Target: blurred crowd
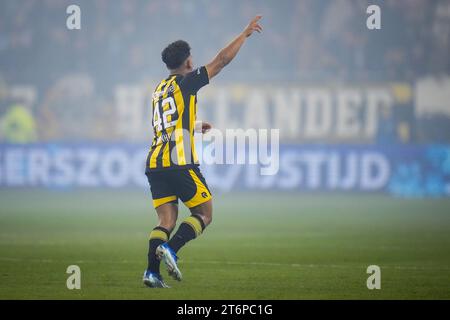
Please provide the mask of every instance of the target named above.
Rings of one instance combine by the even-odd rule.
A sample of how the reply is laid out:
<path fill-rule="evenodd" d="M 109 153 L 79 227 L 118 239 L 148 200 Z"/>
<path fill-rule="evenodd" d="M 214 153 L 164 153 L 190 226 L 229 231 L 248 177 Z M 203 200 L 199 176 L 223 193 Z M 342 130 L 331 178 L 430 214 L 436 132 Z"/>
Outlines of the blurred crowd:
<path fill-rule="evenodd" d="M 83 111 L 87 122 L 93 113 L 107 117 L 113 87 L 122 83 L 135 83 L 161 78 L 166 73 L 159 58 L 161 50 L 168 42 L 182 38 L 191 43 L 195 63 L 203 64 L 214 56 L 217 50 L 241 30 L 252 16 L 258 13 L 263 15 L 264 36 L 252 41 L 253 50 L 243 50 L 239 58 L 233 61 L 233 72 L 224 72 L 219 81 L 256 83 L 260 82 L 277 83 L 281 81 L 302 83 L 323 82 L 345 82 L 349 83 L 386 81 L 413 82 L 418 78 L 431 75 L 436 77 L 450 75 L 450 0 L 294 0 L 290 1 L 226 0 L 128 0 L 124 1 L 96 0 L 67 1 L 63 0 L 26 0 L 22 1 L 2 1 L 0 5 L 0 88 L 16 84 L 33 85 L 42 108 L 40 118 L 46 119 L 64 117 L 69 118 Z M 89 99 L 88 106 L 69 111 L 70 106 L 59 105 L 56 111 L 51 108 L 45 109 L 57 95 L 61 87 L 78 86 L 74 95 L 83 97 L 95 91 L 96 100 Z M 66 6 L 77 3 L 81 8 L 81 31 L 68 31 L 66 27 Z M 367 8 L 371 4 L 381 5 L 381 30 L 368 30 L 366 26 Z M 0 115 L 11 106 L 0 89 Z M 95 127 L 100 137 L 109 129 L 100 125 Z"/>
<path fill-rule="evenodd" d="M 0 40 L 1 70 L 4 77 L 17 80 L 30 79 L 40 82 L 46 77 L 59 76 L 69 70 L 90 70 L 114 76 L 106 79 L 114 81 L 140 78 L 161 69 L 160 60 L 156 58 L 164 44 L 179 37 L 183 37 L 190 41 L 198 62 L 203 63 L 213 56 L 219 47 L 225 43 L 249 21 L 257 9 L 264 17 L 264 35 L 256 43 L 260 50 L 257 55 L 243 51 L 247 57 L 236 61 L 240 71 L 239 76 L 246 80 L 318 80 L 334 78 L 341 80 L 413 80 L 417 77 L 429 73 L 450 73 L 450 0 L 393 0 L 379 1 L 382 11 L 382 30 L 371 31 L 366 28 L 367 7 L 377 1 L 361 0 L 299 0 L 274 2 L 253 0 L 247 1 L 173 0 L 77 1 L 82 10 L 82 30 L 77 33 L 68 32 L 64 27 L 66 18 L 65 9 L 70 2 L 57 0 L 2 1 L 0 13 Z M 235 73 L 224 78 L 236 79 Z"/>

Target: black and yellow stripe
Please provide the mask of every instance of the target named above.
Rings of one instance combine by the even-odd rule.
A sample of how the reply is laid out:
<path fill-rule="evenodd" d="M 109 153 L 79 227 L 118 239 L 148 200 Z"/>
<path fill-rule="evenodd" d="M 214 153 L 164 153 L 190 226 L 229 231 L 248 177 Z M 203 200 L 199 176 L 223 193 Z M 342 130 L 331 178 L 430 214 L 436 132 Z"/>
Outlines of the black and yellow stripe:
<path fill-rule="evenodd" d="M 184 203 L 188 208 L 192 208 L 212 199 L 212 196 L 209 190 L 197 175 L 194 170 L 190 169 L 189 168 L 189 173 L 196 186 L 196 192 L 192 198 Z"/>
<path fill-rule="evenodd" d="M 192 215 L 188 217 L 182 222 L 188 224 L 194 231 L 195 232 L 195 236 L 198 237 L 202 233 L 204 228 L 204 224 L 202 224 L 202 221 L 200 217 Z"/>
<path fill-rule="evenodd" d="M 163 139 L 164 135 L 170 135 L 169 130 L 172 128 L 165 128 L 162 125 L 162 130 L 158 130 L 155 126 L 154 129 L 154 140 L 149 154 L 148 161 L 148 166 L 151 168 L 161 167 L 162 165 L 164 153 L 167 151 L 165 147 L 166 143 Z M 168 94 L 168 90 L 175 80 L 176 76 L 173 76 L 169 79 L 163 80 L 158 86 L 154 93 L 160 94 L 157 99 L 153 99 L 153 115 L 156 107 L 158 108 L 159 114 L 161 118 L 165 110 L 162 101 L 167 98 Z M 165 163 L 168 167 L 170 165 L 165 158 Z"/>
<path fill-rule="evenodd" d="M 155 170 L 177 168 L 189 166 L 193 164 L 198 164 L 198 157 L 195 150 L 194 134 L 196 115 L 196 96 L 188 93 L 183 93 L 177 81 L 178 76 L 172 76 L 162 81 L 157 87 L 152 101 L 153 115 L 156 107 L 161 117 L 172 107 L 167 103 L 162 106 L 162 101 L 169 97 L 173 98 L 175 105 L 176 111 L 172 114 L 167 115 L 166 123 L 174 122 L 174 124 L 166 128 L 163 121 L 162 129 L 154 128 L 154 138 L 147 160 L 147 168 Z"/>
<path fill-rule="evenodd" d="M 163 228 L 159 227 L 157 227 L 153 229 L 150 234 L 149 237 L 150 240 L 155 239 L 157 239 L 167 242 L 169 238 L 169 234 L 168 231 Z"/>
<path fill-rule="evenodd" d="M 169 196 L 165 197 L 156 199 L 153 200 L 153 204 L 154 208 L 156 208 L 164 204 L 172 202 L 177 201 L 177 197 L 175 196 Z"/>

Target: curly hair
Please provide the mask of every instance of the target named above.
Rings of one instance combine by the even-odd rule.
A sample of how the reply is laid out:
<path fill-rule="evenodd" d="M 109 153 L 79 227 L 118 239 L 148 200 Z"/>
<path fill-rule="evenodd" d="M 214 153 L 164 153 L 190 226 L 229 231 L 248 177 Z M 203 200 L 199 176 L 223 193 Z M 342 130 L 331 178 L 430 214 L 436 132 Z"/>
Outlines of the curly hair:
<path fill-rule="evenodd" d="M 176 69 L 181 66 L 184 61 L 190 56 L 190 48 L 189 44 L 183 40 L 179 40 L 169 44 L 162 52 L 161 57 L 162 55 L 162 61 L 166 64 L 167 68 L 171 70 Z"/>

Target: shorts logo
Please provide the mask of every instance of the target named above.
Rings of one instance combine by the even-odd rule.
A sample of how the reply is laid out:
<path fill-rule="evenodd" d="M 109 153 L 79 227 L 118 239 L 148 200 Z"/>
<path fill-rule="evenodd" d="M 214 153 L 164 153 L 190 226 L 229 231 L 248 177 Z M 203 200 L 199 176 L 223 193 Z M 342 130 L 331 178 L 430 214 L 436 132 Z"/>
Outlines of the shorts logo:
<path fill-rule="evenodd" d="M 201 194 L 203 198 L 207 198 L 207 196 L 208 196 L 206 192 L 202 192 Z"/>

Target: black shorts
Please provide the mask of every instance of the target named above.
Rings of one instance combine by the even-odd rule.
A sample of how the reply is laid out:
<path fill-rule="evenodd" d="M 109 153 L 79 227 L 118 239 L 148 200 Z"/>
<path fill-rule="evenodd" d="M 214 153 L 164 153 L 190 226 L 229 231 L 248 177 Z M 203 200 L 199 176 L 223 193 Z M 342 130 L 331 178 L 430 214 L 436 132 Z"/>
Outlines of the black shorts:
<path fill-rule="evenodd" d="M 181 199 L 188 208 L 192 208 L 210 200 L 212 196 L 204 178 L 197 166 L 185 169 L 178 169 L 155 171 L 147 171 L 146 174 L 150 185 L 154 207 L 156 208 L 166 203 L 178 203 L 178 199 Z"/>

